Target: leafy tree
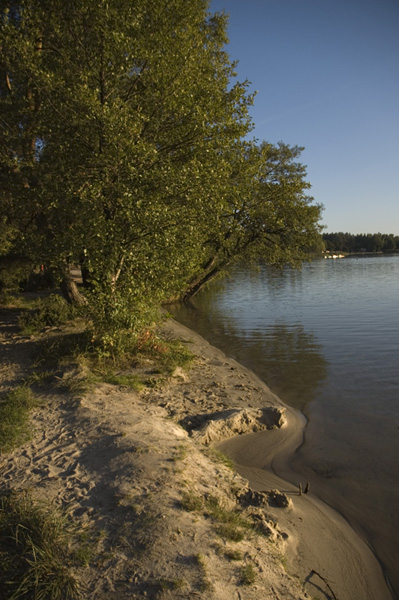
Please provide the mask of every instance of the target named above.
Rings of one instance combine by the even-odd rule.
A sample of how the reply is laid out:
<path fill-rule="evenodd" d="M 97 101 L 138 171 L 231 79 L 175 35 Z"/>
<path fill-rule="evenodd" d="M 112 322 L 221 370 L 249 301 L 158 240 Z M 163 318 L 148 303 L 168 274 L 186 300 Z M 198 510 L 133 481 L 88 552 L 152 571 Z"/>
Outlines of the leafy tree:
<path fill-rule="evenodd" d="M 2 15 L 4 59 L 2 95 L 8 134 L 2 158 L 11 177 L 6 196 L 11 197 L 20 232 L 26 251 L 59 273 L 60 279 L 68 274 L 68 264 L 82 262 L 90 284 L 90 305 L 94 317 L 105 323 L 115 322 L 115 327 L 132 324 L 142 310 L 131 310 L 144 299 L 145 306 L 152 297 L 154 305 L 181 287 L 201 247 L 201 235 L 211 210 L 217 210 L 218 160 L 222 148 L 251 129 L 246 107 L 252 102 L 243 85 L 228 86 L 234 70 L 222 48 L 225 42 L 225 17 L 206 15 L 207 3 L 202 0 L 161 2 L 153 0 L 64 2 L 53 0 L 20 2 L 16 9 L 11 2 Z"/>
<path fill-rule="evenodd" d="M 130 336 L 152 320 L 157 307 L 168 298 L 179 296 L 210 279 L 211 269 L 224 270 L 235 260 L 262 255 L 268 262 L 296 262 L 302 258 L 304 247 L 315 240 L 320 207 L 314 206 L 305 194 L 304 168 L 294 161 L 300 150 L 283 145 L 258 147 L 242 141 L 252 129 L 247 107 L 253 102 L 246 83 L 234 83 L 234 66 L 226 53 L 226 16 L 209 14 L 206 0 L 39 0 L 1 0 L 0 124 L 3 133 L 0 154 L 2 169 L 0 203 L 5 219 L 2 235 L 12 240 L 12 251 L 53 271 L 68 299 L 87 303 L 86 311 L 101 342 L 113 344 L 123 330 Z M 69 275 L 71 264 L 81 264 L 86 288 L 83 298 Z"/>
<path fill-rule="evenodd" d="M 206 243 L 206 259 L 184 294 L 187 299 L 193 296 L 208 282 L 225 271 L 235 262 L 245 260 L 247 264 L 262 261 L 268 264 L 279 266 L 289 264 L 296 266 L 309 257 L 309 250 L 320 246 L 320 227 L 318 223 L 322 207 L 311 203 L 313 198 L 305 194 L 311 185 L 305 180 L 306 171 L 304 166 L 295 161 L 303 149 L 299 147 L 291 147 L 281 142 L 276 146 L 264 143 L 260 146 L 248 143 L 242 143 L 232 149 L 228 155 L 229 161 L 229 169 L 224 189 L 224 206 L 213 229 L 209 228 Z"/>

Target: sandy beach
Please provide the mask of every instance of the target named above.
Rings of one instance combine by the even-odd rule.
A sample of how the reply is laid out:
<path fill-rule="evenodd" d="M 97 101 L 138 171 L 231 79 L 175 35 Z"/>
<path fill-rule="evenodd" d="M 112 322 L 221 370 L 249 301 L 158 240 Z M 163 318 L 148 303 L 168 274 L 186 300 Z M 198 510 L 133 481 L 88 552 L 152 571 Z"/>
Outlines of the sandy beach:
<path fill-rule="evenodd" d="M 32 439 L 19 449 L 0 457 L 1 490 L 29 491 L 39 500 L 45 499 L 62 508 L 95 542 L 94 559 L 76 571 L 85 591 L 82 597 L 91 599 L 198 598 L 220 600 L 291 599 L 388 600 L 392 598 L 379 565 L 372 552 L 339 514 L 318 500 L 312 492 L 299 494 L 298 487 L 275 476 L 302 441 L 304 422 L 302 415 L 286 407 L 257 376 L 206 342 L 202 337 L 170 319 L 164 326 L 165 334 L 183 340 L 196 357 L 188 372 L 179 369 L 160 385 L 137 392 L 120 385 L 100 384 L 87 392 L 70 391 L 84 374 L 70 368 L 58 374 L 60 386 L 41 387 L 42 404 L 32 415 Z M 0 326 L 1 346 L 0 392 L 6 392 L 32 371 L 36 339 L 20 337 L 14 323 L 4 315 Z M 243 537 L 232 541 L 222 526 L 227 513 L 238 514 Z M 234 459 L 237 471 L 226 466 L 214 447 Z"/>

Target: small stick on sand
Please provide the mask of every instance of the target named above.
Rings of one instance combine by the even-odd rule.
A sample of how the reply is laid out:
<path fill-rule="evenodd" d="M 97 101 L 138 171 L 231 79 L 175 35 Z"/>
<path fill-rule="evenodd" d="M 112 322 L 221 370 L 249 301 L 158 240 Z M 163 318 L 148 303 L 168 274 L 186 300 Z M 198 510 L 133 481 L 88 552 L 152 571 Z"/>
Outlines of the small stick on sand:
<path fill-rule="evenodd" d="M 304 491 L 304 492 L 306 495 L 309 491 L 310 487 L 310 483 L 308 482 L 307 481 Z"/>
<path fill-rule="evenodd" d="M 271 589 L 277 599 L 278 600 L 279 600 L 279 597 L 274 589 L 273 585 L 271 588 Z"/>
<path fill-rule="evenodd" d="M 299 493 L 300 497 L 302 494 L 302 485 L 300 482 L 298 486 Z"/>
<path fill-rule="evenodd" d="M 325 577 L 324 577 L 314 570 L 312 568 L 309 579 L 314 573 L 316 575 L 325 583 L 332 595 L 335 600 L 338 600 L 335 594 Z"/>

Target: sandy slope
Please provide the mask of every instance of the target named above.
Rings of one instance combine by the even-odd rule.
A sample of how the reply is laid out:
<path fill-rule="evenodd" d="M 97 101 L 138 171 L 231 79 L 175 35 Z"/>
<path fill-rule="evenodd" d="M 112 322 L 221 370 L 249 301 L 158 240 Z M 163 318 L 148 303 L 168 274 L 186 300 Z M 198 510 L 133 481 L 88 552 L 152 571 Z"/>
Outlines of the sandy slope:
<path fill-rule="evenodd" d="M 222 445 L 240 465 L 239 470 L 256 490 L 285 489 L 292 501 L 289 508 L 245 506 L 238 499 L 247 490 L 247 481 L 216 459 L 209 450 L 196 441 L 179 425 L 180 421 L 195 423 L 198 416 L 229 408 L 281 406 L 280 402 L 259 379 L 187 329 L 170 320 L 165 327 L 170 335 L 182 337 L 198 357 L 188 373 L 178 371 L 165 385 L 139 394 L 122 387 L 103 384 L 88 394 L 73 395 L 54 387 L 41 391 L 45 403 L 33 416 L 33 439 L 12 454 L 0 457 L 1 488 L 29 489 L 39 498 L 49 499 L 63 507 L 95 541 L 95 554 L 89 566 L 81 569 L 78 575 L 87 588 L 83 597 L 98 600 L 157 598 L 201 598 L 214 600 L 334 598 L 357 600 L 383 600 L 390 598 L 378 565 L 370 552 L 342 519 L 309 495 L 299 497 L 293 487 L 262 470 L 281 459 L 301 441 L 301 417 L 290 411 L 284 428 L 239 437 Z M 34 341 L 21 338 L 7 322 L 1 324 L 1 390 L 6 391 L 27 372 L 29 356 L 35 353 Z M 238 511 L 252 521 L 257 518 L 267 536 L 245 531 L 244 540 L 237 542 L 228 541 L 220 532 L 221 523 L 208 508 L 215 498 L 226 511 Z M 243 568 L 250 564 L 256 577 L 251 585 L 244 585 Z M 67 372 L 62 375 L 62 385 L 77 377 L 77 373 Z M 196 502 L 187 511 L 188 499 Z M 263 452 L 256 452 L 259 438 Z"/>

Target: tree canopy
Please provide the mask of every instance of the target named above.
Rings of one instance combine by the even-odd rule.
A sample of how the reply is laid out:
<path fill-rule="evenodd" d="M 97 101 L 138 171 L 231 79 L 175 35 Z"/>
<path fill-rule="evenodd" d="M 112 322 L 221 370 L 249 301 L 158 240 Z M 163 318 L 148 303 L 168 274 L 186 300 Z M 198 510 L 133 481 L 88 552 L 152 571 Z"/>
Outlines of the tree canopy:
<path fill-rule="evenodd" d="M 253 126 L 248 111 L 253 101 L 246 82 L 236 83 L 234 65 L 225 51 L 227 22 L 224 14 L 211 14 L 206 0 L 37 0 L 1 0 L 0 46 L 1 208 L 0 235 L 3 257 L 20 256 L 33 265 L 43 264 L 70 293 L 69 267 L 73 264 L 82 266 L 88 315 L 99 337 L 116 335 L 121 330 L 138 331 L 153 315 L 153 310 L 169 298 L 194 294 L 202 285 L 240 259 L 262 259 L 273 264 L 298 263 L 319 238 L 320 207 L 307 194 L 306 169 L 297 161 L 301 148 L 247 141 Z"/>

